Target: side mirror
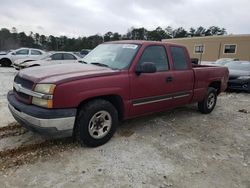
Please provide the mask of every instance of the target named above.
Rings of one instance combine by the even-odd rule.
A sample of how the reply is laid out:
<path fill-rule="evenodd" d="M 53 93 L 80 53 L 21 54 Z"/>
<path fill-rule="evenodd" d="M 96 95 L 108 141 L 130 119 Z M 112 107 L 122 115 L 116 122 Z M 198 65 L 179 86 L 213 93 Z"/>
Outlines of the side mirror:
<path fill-rule="evenodd" d="M 16 55 L 16 52 L 12 52 L 11 54 L 14 55 Z"/>
<path fill-rule="evenodd" d="M 53 59 L 50 57 L 45 60 L 50 61 Z"/>
<path fill-rule="evenodd" d="M 198 65 L 199 63 L 199 59 L 197 58 L 191 58 L 192 65 L 193 64 Z"/>
<path fill-rule="evenodd" d="M 142 73 L 154 73 L 158 70 L 157 69 L 154 63 L 150 62 L 143 62 L 141 65 L 136 68 L 136 74 L 139 75 Z"/>

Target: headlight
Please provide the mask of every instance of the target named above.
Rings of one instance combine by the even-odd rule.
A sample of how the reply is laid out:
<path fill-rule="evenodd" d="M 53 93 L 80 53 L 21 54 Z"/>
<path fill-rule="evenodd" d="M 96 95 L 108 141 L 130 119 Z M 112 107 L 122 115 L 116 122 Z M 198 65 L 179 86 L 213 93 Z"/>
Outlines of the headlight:
<path fill-rule="evenodd" d="M 53 94 L 54 92 L 55 86 L 57 85 L 51 84 L 37 84 L 34 90 L 36 92 L 42 93 L 45 94 Z"/>
<path fill-rule="evenodd" d="M 237 78 L 240 79 L 245 80 L 250 79 L 250 76 L 241 76 Z"/>
<path fill-rule="evenodd" d="M 42 98 L 33 97 L 32 100 L 32 104 L 43 107 L 48 108 L 52 108 L 53 106 L 53 100 L 41 99 Z"/>
<path fill-rule="evenodd" d="M 52 84 L 37 84 L 35 87 L 34 91 L 38 93 L 40 93 L 48 95 L 49 96 L 45 96 L 48 97 L 51 95 L 53 95 L 56 85 Z M 32 104 L 43 107 L 48 108 L 52 108 L 53 106 L 53 102 L 52 98 L 43 98 L 33 97 L 32 100 Z"/>

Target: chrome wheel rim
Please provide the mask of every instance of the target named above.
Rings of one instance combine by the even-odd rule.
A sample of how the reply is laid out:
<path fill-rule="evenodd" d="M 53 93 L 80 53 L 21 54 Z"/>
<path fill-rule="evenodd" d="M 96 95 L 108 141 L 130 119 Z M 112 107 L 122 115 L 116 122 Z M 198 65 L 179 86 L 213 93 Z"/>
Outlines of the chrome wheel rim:
<path fill-rule="evenodd" d="M 100 111 L 96 113 L 92 116 L 92 117 L 89 122 L 88 130 L 91 136 L 92 137 L 96 139 L 100 139 L 107 135 L 111 128 L 112 124 L 112 119 L 110 113 L 106 111 Z"/>
<path fill-rule="evenodd" d="M 214 93 L 210 93 L 207 100 L 207 105 L 208 109 L 214 108 L 213 107 L 215 103 L 215 94 Z"/>

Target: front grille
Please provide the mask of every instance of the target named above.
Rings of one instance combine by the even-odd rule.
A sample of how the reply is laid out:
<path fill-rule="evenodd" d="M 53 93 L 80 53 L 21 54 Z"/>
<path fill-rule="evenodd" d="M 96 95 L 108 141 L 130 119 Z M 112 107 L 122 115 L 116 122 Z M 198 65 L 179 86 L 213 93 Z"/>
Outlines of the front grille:
<path fill-rule="evenodd" d="M 22 78 L 21 77 L 17 75 L 14 80 L 14 82 L 21 85 L 22 87 L 32 90 L 33 85 L 34 83 L 32 81 Z"/>
<path fill-rule="evenodd" d="M 32 81 L 22 78 L 21 77 L 17 75 L 14 80 L 15 83 L 19 84 L 24 88 L 32 90 L 34 83 Z M 29 103 L 30 96 L 21 92 L 16 91 L 16 90 L 14 87 L 13 89 L 17 97 L 21 100 L 27 103 Z"/>
<path fill-rule="evenodd" d="M 13 89 L 16 94 L 21 98 L 28 100 L 29 100 L 29 98 L 30 96 L 26 94 L 19 92 L 17 92 L 15 88 Z"/>

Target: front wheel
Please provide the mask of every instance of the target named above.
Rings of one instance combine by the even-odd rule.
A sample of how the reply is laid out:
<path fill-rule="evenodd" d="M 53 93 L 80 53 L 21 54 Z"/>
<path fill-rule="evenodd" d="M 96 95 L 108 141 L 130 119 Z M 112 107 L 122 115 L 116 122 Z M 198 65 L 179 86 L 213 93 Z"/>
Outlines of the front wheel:
<path fill-rule="evenodd" d="M 109 141 L 115 132 L 118 124 L 118 113 L 115 107 L 109 102 L 105 100 L 100 99 L 96 99 L 96 100 L 91 101 L 84 105 L 80 110 L 77 119 L 76 124 L 77 128 L 75 128 L 76 132 L 78 129 L 80 132 L 80 139 L 81 143 L 86 145 L 90 147 L 96 147 L 104 144 Z"/>
<path fill-rule="evenodd" d="M 217 98 L 217 90 L 215 88 L 209 87 L 207 91 L 207 93 L 205 97 L 202 101 L 198 103 L 198 108 L 201 113 L 206 114 L 211 113 L 213 110 L 216 104 Z"/>

